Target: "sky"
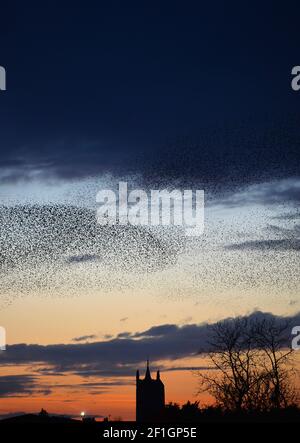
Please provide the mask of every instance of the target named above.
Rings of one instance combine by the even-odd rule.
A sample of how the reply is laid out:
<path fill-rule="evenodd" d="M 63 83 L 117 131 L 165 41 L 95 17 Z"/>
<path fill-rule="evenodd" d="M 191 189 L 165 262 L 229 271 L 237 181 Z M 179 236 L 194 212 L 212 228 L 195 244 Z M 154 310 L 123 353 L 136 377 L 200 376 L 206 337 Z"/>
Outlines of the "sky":
<path fill-rule="evenodd" d="M 259 313 L 296 319 L 299 311 L 299 140 L 300 94 L 291 89 L 291 69 L 300 63 L 297 31 L 299 6 L 295 0 L 283 5 L 276 2 L 231 2 L 133 1 L 112 3 L 47 1 L 41 5 L 29 1 L 25 4 L 10 2 L 1 7 L 4 22 L 0 31 L 0 64 L 7 72 L 7 91 L 0 91 L 0 325 L 6 328 L 8 347 L 1 352 L 0 397 L 0 414 L 44 408 L 76 416 L 83 408 L 96 415 L 134 416 L 134 373 L 137 368 L 143 369 L 148 355 L 154 369 L 162 368 L 168 400 L 182 402 L 196 397 L 197 383 L 192 368 L 206 369 L 207 362 L 198 352 L 208 325 L 222 319 Z M 96 193 L 102 189 L 117 189 L 119 181 L 126 181 L 131 189 L 203 189 L 205 193 L 205 225 L 203 236 L 190 238 L 178 227 L 115 226 L 103 227 L 96 224 Z M 176 334 L 187 336 L 189 345 L 170 353 L 169 346 Z M 106 348 L 115 355 L 113 360 L 101 351 Z M 64 362 L 60 349 L 68 356 Z"/>

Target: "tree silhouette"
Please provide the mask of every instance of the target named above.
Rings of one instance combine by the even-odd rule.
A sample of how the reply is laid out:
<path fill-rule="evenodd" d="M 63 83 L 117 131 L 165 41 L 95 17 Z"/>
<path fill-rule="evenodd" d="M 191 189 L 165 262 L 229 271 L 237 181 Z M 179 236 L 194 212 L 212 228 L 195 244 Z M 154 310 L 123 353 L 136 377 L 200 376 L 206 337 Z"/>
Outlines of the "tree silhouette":
<path fill-rule="evenodd" d="M 208 356 L 213 365 L 214 371 L 205 373 L 198 372 L 200 383 L 199 392 L 208 391 L 215 399 L 218 406 L 225 410 L 237 411 L 264 411 L 283 408 L 296 404 L 297 400 L 297 394 L 293 382 L 294 371 L 291 366 L 293 350 L 288 345 L 289 341 L 290 329 L 288 322 L 280 322 L 273 318 L 239 318 L 220 322 L 211 328 Z"/>

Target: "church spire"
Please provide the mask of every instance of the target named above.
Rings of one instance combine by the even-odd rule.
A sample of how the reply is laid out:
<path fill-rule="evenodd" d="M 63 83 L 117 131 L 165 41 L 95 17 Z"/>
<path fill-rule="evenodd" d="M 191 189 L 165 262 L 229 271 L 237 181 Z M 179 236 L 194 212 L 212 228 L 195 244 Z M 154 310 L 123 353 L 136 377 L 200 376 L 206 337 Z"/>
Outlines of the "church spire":
<path fill-rule="evenodd" d="M 149 365 L 149 359 L 147 359 L 147 367 L 145 376 L 145 380 L 151 380 L 151 375 Z"/>

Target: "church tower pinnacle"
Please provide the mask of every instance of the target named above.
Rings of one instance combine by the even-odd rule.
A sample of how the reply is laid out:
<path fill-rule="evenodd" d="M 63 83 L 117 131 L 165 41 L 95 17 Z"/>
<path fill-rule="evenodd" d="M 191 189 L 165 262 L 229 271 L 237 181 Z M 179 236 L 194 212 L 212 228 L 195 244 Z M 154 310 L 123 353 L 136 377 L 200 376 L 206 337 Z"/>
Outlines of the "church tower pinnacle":
<path fill-rule="evenodd" d="M 151 380 L 151 376 L 149 364 L 149 359 L 147 359 L 147 365 L 145 377 L 145 380 Z"/>

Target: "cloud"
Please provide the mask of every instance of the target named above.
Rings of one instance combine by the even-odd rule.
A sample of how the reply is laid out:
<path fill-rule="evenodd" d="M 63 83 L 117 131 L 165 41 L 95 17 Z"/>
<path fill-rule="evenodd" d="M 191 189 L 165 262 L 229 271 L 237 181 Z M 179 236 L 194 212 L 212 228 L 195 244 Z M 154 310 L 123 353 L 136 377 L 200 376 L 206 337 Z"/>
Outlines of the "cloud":
<path fill-rule="evenodd" d="M 49 395 L 51 392 L 51 390 L 47 388 L 45 389 L 37 388 L 37 378 L 31 375 L 7 375 L 5 376 L 0 376 L 0 397 L 13 397 L 41 395 Z"/>
<path fill-rule="evenodd" d="M 176 181 L 182 183 L 202 181 L 209 187 L 232 187 L 294 175 L 298 173 L 299 155 L 298 143 L 299 137 L 298 123 L 295 119 L 292 131 L 290 127 L 292 119 L 282 131 L 283 122 L 273 122 L 253 129 L 252 122 L 238 126 L 235 121 L 231 128 L 220 125 L 215 129 L 197 129 L 191 137 L 178 137 L 172 128 L 170 142 L 162 145 L 161 141 L 149 142 L 143 138 L 137 142 L 134 137 L 122 139 L 122 143 L 110 134 L 104 141 L 102 133 L 92 138 L 81 138 L 63 135 L 63 140 L 51 139 L 45 143 L 45 135 L 37 142 L 29 141 L 24 148 L 24 140 L 18 144 L 11 144 L 2 153 L 0 164 L 0 176 L 4 181 L 14 182 L 19 179 L 28 180 L 36 176 L 69 180 L 102 174 L 106 172 L 113 174 L 123 174 L 130 170 L 133 175 L 142 175 L 145 181 L 165 184 Z M 136 125 L 132 129 L 136 136 Z M 285 136 L 289 131 L 289 138 Z M 145 124 L 145 118 L 141 124 Z"/>
<path fill-rule="evenodd" d="M 112 334 L 104 334 L 104 336 L 102 336 L 106 339 L 110 339 L 114 337 L 113 336 Z"/>
<path fill-rule="evenodd" d="M 122 332 L 118 334 L 117 337 L 118 338 L 128 338 L 132 336 L 132 333 L 128 332 Z"/>
<path fill-rule="evenodd" d="M 7 350 L 0 355 L 0 361 L 2 365 L 35 364 L 45 364 L 52 368 L 53 374 L 57 373 L 69 372 L 88 377 L 92 376 L 105 377 L 132 376 L 137 368 L 142 367 L 148 355 L 152 362 L 173 360 L 199 355 L 200 350 L 204 353 L 208 348 L 208 340 L 212 324 L 202 324 L 190 324 L 181 326 L 169 324 L 152 327 L 144 331 L 133 333 L 129 336 L 119 337 L 106 341 L 87 343 L 46 345 L 30 344 L 19 344 L 7 346 Z M 248 316 L 248 318 L 273 318 L 279 322 L 285 319 L 289 320 L 293 326 L 300 324 L 300 314 L 287 318 L 267 313 L 256 312 Z"/>
<path fill-rule="evenodd" d="M 169 367 L 161 368 L 161 371 L 165 372 L 184 371 L 198 371 L 217 370 L 217 368 L 216 367 L 208 366 L 176 366 L 174 367 Z"/>
<path fill-rule="evenodd" d="M 178 326 L 173 324 L 165 324 L 158 326 L 154 326 L 142 332 L 134 334 L 133 336 L 136 337 L 161 337 L 165 336 L 170 335 L 177 332 L 178 330 Z"/>
<path fill-rule="evenodd" d="M 72 341 L 77 342 L 85 341 L 90 340 L 97 338 L 97 336 L 93 334 L 89 334 L 91 335 L 85 335 L 77 337 L 72 338 Z"/>
<path fill-rule="evenodd" d="M 271 224 L 268 224 L 264 230 L 269 238 L 253 240 L 230 244 L 225 246 L 225 249 L 239 251 L 262 251 L 266 252 L 271 251 L 300 251 L 300 225 L 293 222 L 294 217 L 291 218 L 292 214 L 288 214 L 280 217 L 272 217 L 272 219 L 288 221 L 293 221 L 289 226 L 283 226 Z"/>
<path fill-rule="evenodd" d="M 276 205 L 280 204 L 285 205 L 298 205 L 300 201 L 300 179 L 297 175 L 296 177 L 287 178 L 279 180 L 274 180 L 252 184 L 245 186 L 235 192 L 228 193 L 217 201 L 217 203 L 228 207 L 240 207 L 246 205 Z M 297 218 L 298 211 L 297 213 L 290 213 L 283 217 L 289 219 Z"/>
<path fill-rule="evenodd" d="M 119 377 L 114 379 L 104 380 L 99 380 L 92 382 L 87 382 L 72 384 L 67 383 L 59 384 L 55 383 L 55 388 L 63 389 L 67 389 L 73 393 L 83 391 L 81 390 L 89 391 L 90 394 L 96 394 L 98 395 L 106 393 L 114 386 L 126 386 L 134 384 L 134 380 L 123 379 Z M 56 375 L 55 373 L 51 375 Z"/>

